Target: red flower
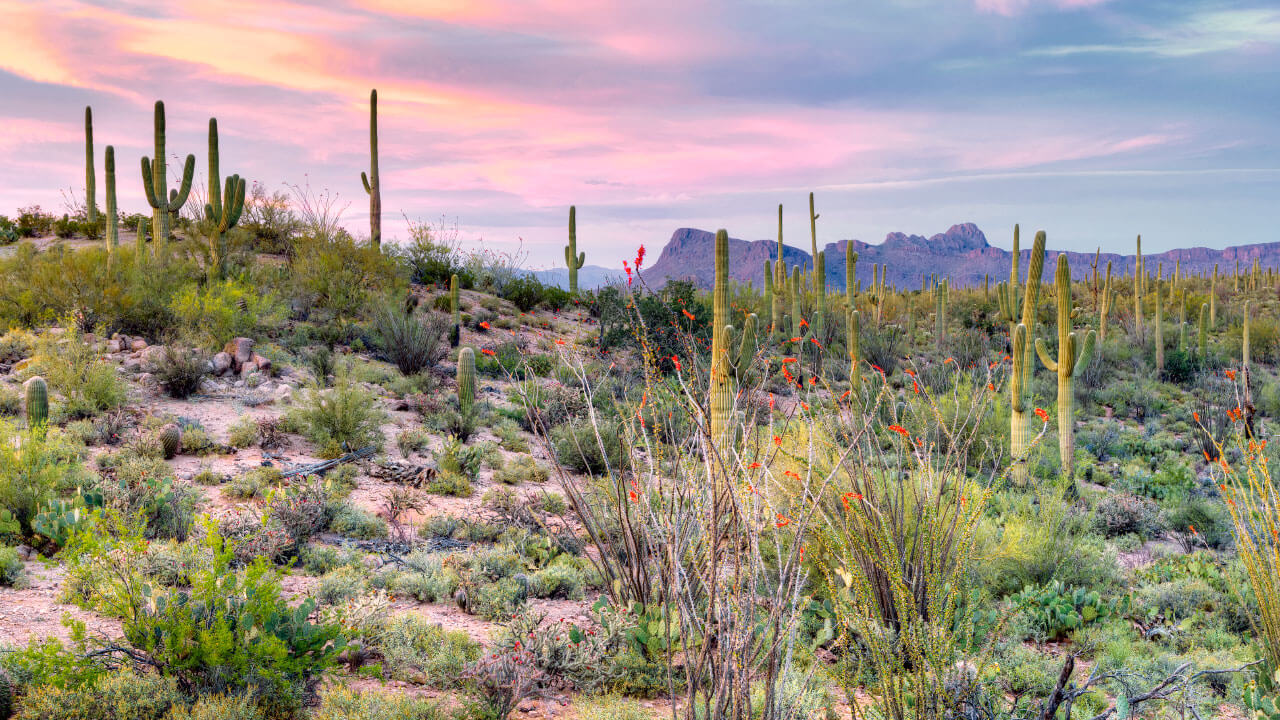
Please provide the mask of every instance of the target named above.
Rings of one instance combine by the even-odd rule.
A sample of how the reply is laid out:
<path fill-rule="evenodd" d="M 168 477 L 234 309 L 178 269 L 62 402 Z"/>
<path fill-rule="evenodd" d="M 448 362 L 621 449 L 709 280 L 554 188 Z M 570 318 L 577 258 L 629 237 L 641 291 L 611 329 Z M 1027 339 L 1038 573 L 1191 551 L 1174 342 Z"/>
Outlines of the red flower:
<path fill-rule="evenodd" d="M 1236 374 L 1234 370 L 1226 370 L 1225 373 L 1228 378 L 1234 381 L 1236 377 Z"/>
<path fill-rule="evenodd" d="M 496 352 L 492 349 L 484 348 L 483 350 L 482 348 L 482 353 L 489 356 L 496 356 Z"/>
<path fill-rule="evenodd" d="M 696 319 L 695 315 L 686 309 L 682 309 L 682 313 L 691 321 L 697 320 Z"/>
<path fill-rule="evenodd" d="M 889 426 L 888 429 L 901 435 L 905 437 L 909 435 L 909 432 L 903 427 L 899 425 L 894 424 Z"/>
<path fill-rule="evenodd" d="M 638 249 L 637 255 L 634 262 L 635 267 L 638 272 L 641 267 L 644 259 L 645 253 L 645 249 L 642 244 Z"/>
<path fill-rule="evenodd" d="M 775 445 L 780 447 L 782 443 L 782 439 L 778 436 L 774 436 L 773 439 Z"/>
<path fill-rule="evenodd" d="M 756 469 L 760 467 L 761 467 L 761 463 L 758 462 L 754 462 L 749 465 L 748 464 L 748 469 Z"/>
<path fill-rule="evenodd" d="M 1198 413 L 1193 411 L 1193 418 L 1198 424 L 1200 421 L 1200 417 Z"/>
<path fill-rule="evenodd" d="M 1035 412 L 1036 416 L 1040 418 L 1044 422 L 1048 422 L 1048 415 L 1046 411 L 1041 408 L 1035 408 Z"/>
<path fill-rule="evenodd" d="M 799 362 L 797 358 L 787 357 L 789 358 L 784 358 L 780 361 L 784 364 L 793 363 Z"/>
<path fill-rule="evenodd" d="M 801 318 L 800 323 L 800 327 L 808 327 L 809 325 L 806 319 Z"/>
<path fill-rule="evenodd" d="M 780 513 L 776 513 L 777 521 L 774 525 L 778 528 L 784 527 L 790 524 L 791 520 L 785 516 Z"/>
<path fill-rule="evenodd" d="M 987 387 L 988 389 L 989 390 L 994 392 L 996 388 L 995 387 L 993 383 L 988 383 Z"/>
<path fill-rule="evenodd" d="M 681 371 L 681 364 L 677 356 L 673 355 L 671 359 L 676 371 Z"/>
<path fill-rule="evenodd" d="M 491 326 L 490 325 L 487 321 L 481 321 L 483 322 L 479 323 L 479 327 L 485 330 L 489 330 Z"/>

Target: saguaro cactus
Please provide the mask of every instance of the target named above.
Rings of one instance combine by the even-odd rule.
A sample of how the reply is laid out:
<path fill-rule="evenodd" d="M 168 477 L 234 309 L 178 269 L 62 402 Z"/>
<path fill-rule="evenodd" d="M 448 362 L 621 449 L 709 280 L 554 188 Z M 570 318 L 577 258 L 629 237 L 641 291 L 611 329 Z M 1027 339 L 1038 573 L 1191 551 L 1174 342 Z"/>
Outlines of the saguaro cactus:
<path fill-rule="evenodd" d="M 377 92 L 374 88 L 370 94 L 370 168 L 367 174 L 362 171 L 361 176 L 363 186 L 370 199 L 370 216 L 371 242 L 374 247 L 380 247 L 381 231 L 381 200 L 378 143 L 377 114 Z"/>
<path fill-rule="evenodd" d="M 1242 369 L 1246 377 L 1246 386 L 1247 384 L 1247 376 L 1249 371 L 1250 361 L 1250 301 L 1245 301 L 1243 306 L 1242 343 Z"/>
<path fill-rule="evenodd" d="M 469 347 L 463 347 L 459 352 L 456 371 L 457 389 L 457 395 L 460 411 L 463 416 L 469 416 L 473 411 L 476 387 L 475 351 Z"/>
<path fill-rule="evenodd" d="M 178 189 L 169 190 L 166 166 L 166 125 L 164 105 L 162 101 L 156 101 L 154 112 L 154 158 L 143 157 L 141 162 L 144 190 L 148 202 L 153 209 L 153 254 L 161 255 L 166 249 L 170 233 L 171 216 L 185 204 L 190 190 L 194 174 L 195 156 L 189 154 L 185 160 L 182 178 Z"/>
<path fill-rule="evenodd" d="M 1057 261 L 1055 284 L 1057 296 L 1058 356 L 1056 361 L 1050 357 L 1042 340 L 1037 339 L 1035 343 L 1036 352 L 1044 366 L 1058 375 L 1058 426 L 1060 457 L 1062 466 L 1068 478 L 1074 478 L 1074 448 L 1073 393 L 1072 380 L 1090 363 L 1096 340 L 1096 333 L 1092 330 L 1085 331 L 1083 337 L 1072 329 L 1071 277 L 1066 255 L 1060 254 Z"/>
<path fill-rule="evenodd" d="M 1048 235 L 1043 231 L 1037 231 L 1033 243 L 1023 299 L 1023 308 L 1021 322 L 1027 328 L 1028 338 L 1034 337 L 1042 280 L 1045 250 Z M 1029 384 L 1034 373 L 1033 343 L 1029 341 L 1025 348 L 1023 371 L 1026 375 L 1023 379 L 1024 384 Z"/>
<path fill-rule="evenodd" d="M 1111 262 L 1107 261 L 1106 274 L 1100 301 L 1098 336 L 1100 341 L 1105 340 L 1109 316 L 1114 300 L 1114 291 L 1112 285 Z"/>
<path fill-rule="evenodd" d="M 858 259 L 858 253 L 853 250 L 852 241 L 846 245 L 845 257 L 846 283 L 846 297 L 851 308 L 856 294 L 856 267 Z"/>
<path fill-rule="evenodd" d="M 118 216 L 115 174 L 115 156 L 113 146 L 108 145 L 105 150 L 105 213 L 106 211 L 104 242 L 109 258 L 113 258 L 119 244 L 118 225 Z"/>
<path fill-rule="evenodd" d="M 1210 309 L 1209 323 L 1212 328 L 1216 329 L 1217 325 L 1216 320 L 1216 304 L 1218 272 L 1218 265 L 1215 264 L 1212 276 L 1210 287 L 1209 301 Z"/>
<path fill-rule="evenodd" d="M 1019 225 L 1015 224 L 1011 260 L 1011 269 L 1010 278 L 1007 283 L 999 283 L 996 287 L 997 305 L 1000 318 L 1009 325 L 1010 343 L 1012 341 L 1013 332 L 1019 320 L 1019 292 L 1020 284 L 1019 269 L 1020 248 L 1019 250 L 1020 232 Z"/>
<path fill-rule="evenodd" d="M 860 351 L 860 314 L 857 310 L 849 309 L 847 313 L 846 330 L 846 345 L 850 362 L 849 370 L 851 387 L 855 390 L 861 387 L 860 364 L 861 360 Z"/>
<path fill-rule="evenodd" d="M 948 281 L 944 279 L 935 290 L 935 341 L 939 351 L 946 342 L 947 322 L 947 308 L 949 287 Z"/>
<path fill-rule="evenodd" d="M 1142 308 L 1142 297 L 1144 293 L 1144 278 L 1141 248 L 1141 236 L 1138 234 L 1136 243 L 1137 251 L 1134 278 L 1134 307 L 1135 327 L 1138 333 L 1140 343 L 1145 340 L 1145 329 Z"/>
<path fill-rule="evenodd" d="M 1025 375 L 1023 365 L 1026 361 L 1027 331 L 1025 324 L 1017 323 L 1011 334 L 1012 364 L 1009 381 L 1011 402 L 1010 449 L 1014 465 L 1012 471 L 1012 479 L 1015 485 L 1025 486 L 1027 482 L 1026 456 L 1028 449 L 1027 403 L 1024 379 Z"/>
<path fill-rule="evenodd" d="M 96 190 L 96 174 L 94 166 L 94 160 L 92 114 L 91 106 L 86 106 L 84 123 L 85 127 L 86 162 L 86 215 L 88 223 L 93 224 L 97 222 Z"/>
<path fill-rule="evenodd" d="M 1184 290 L 1181 295 L 1181 300 L 1179 310 L 1179 325 L 1178 348 L 1179 352 L 1186 352 L 1187 348 L 1187 323 L 1186 319 L 1187 303 L 1186 293 Z"/>
<path fill-rule="evenodd" d="M 25 397 L 24 401 L 25 411 L 28 427 L 34 430 L 41 428 L 47 425 L 49 414 L 48 392 L 47 384 L 41 376 L 33 376 L 24 383 Z"/>
<path fill-rule="evenodd" d="M 569 240 L 564 249 L 569 275 L 569 293 L 578 294 L 578 270 L 585 265 L 585 252 L 578 253 L 576 239 L 576 206 L 571 206 L 569 213 Z"/>
<path fill-rule="evenodd" d="M 791 281 L 790 280 L 792 310 L 791 319 L 792 338 L 802 337 L 804 333 L 804 319 L 801 310 L 801 294 L 802 275 L 799 266 L 795 266 L 792 270 Z"/>
<path fill-rule="evenodd" d="M 1198 354 L 1201 361 L 1207 360 L 1207 342 L 1209 329 L 1208 326 L 1208 303 L 1202 303 L 1199 315 L 1198 340 Z"/>
<path fill-rule="evenodd" d="M 459 282 L 457 274 L 452 274 L 450 281 L 449 291 L 450 305 L 450 310 L 452 321 L 452 325 L 450 337 L 451 346 L 456 347 L 460 341 L 461 319 L 459 303 Z"/>
<path fill-rule="evenodd" d="M 1157 372 L 1162 374 L 1164 367 L 1164 346 L 1163 323 L 1163 308 L 1162 285 L 1159 273 L 1154 282 L 1155 295 L 1154 320 L 1155 363 Z"/>
<path fill-rule="evenodd" d="M 216 277 L 221 277 L 225 269 L 225 233 L 237 225 L 244 207 L 246 186 L 245 181 L 237 174 L 226 177 L 225 188 L 220 186 L 220 158 L 217 122 L 215 118 L 210 118 L 208 132 L 208 201 L 205 206 L 205 216 L 212 224 L 209 240 L 211 267 L 212 274 Z"/>
<path fill-rule="evenodd" d="M 731 322 L 730 309 L 728 232 L 722 228 L 716 232 L 714 261 L 715 273 L 713 292 L 713 332 L 709 390 L 710 430 L 713 441 L 719 443 L 728 441 L 734 394 L 734 377 L 744 378 L 755 355 L 755 338 L 756 314 L 750 314 L 745 318 L 740 347 L 736 353 L 731 353 L 735 330 Z"/>

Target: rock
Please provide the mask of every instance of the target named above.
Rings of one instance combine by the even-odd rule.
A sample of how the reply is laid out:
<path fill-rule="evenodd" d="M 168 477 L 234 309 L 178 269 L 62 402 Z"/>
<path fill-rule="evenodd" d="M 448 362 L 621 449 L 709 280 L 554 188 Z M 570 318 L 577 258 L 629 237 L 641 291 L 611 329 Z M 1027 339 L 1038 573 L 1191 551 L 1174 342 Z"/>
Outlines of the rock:
<path fill-rule="evenodd" d="M 132 357 L 125 360 L 121 365 L 121 369 L 130 374 L 135 374 L 141 372 L 142 368 L 141 360 L 135 357 Z"/>
<path fill-rule="evenodd" d="M 121 340 L 117 338 L 113 338 L 107 342 L 106 349 L 107 353 L 119 353 L 123 349 Z"/>
<path fill-rule="evenodd" d="M 148 347 L 141 352 L 141 361 L 143 369 L 149 372 L 156 372 L 161 368 L 165 358 L 166 350 L 161 344 Z"/>
<path fill-rule="evenodd" d="M 286 384 L 282 384 L 276 388 L 274 392 L 275 401 L 278 403 L 286 403 L 291 401 L 293 396 L 293 388 Z"/>
<path fill-rule="evenodd" d="M 211 360 L 211 369 L 213 374 L 220 376 L 227 374 L 232 368 L 234 360 L 233 356 L 226 351 L 215 354 Z"/>
<path fill-rule="evenodd" d="M 137 382 L 142 385 L 147 386 L 154 384 L 155 380 L 152 374 L 144 371 L 137 376 Z"/>
<path fill-rule="evenodd" d="M 257 372 L 258 368 L 256 364 L 251 361 L 240 364 L 239 369 L 239 373 L 240 377 L 245 378 L 254 373 Z"/>
<path fill-rule="evenodd" d="M 252 361 L 254 354 L 254 341 L 249 338 L 240 337 L 232 340 L 224 347 L 224 351 L 232 355 L 237 369 L 240 365 Z"/>
<path fill-rule="evenodd" d="M 272 365 L 271 360 L 256 353 L 252 353 L 251 362 L 260 370 L 265 372 L 270 370 Z"/>
<path fill-rule="evenodd" d="M 131 341 L 129 347 L 132 351 L 139 351 L 144 350 L 148 347 L 148 343 L 144 340 L 140 338 L 136 338 Z"/>
<path fill-rule="evenodd" d="M 24 560 L 34 560 L 37 556 L 33 548 L 24 544 L 24 545 L 18 545 L 16 549 L 18 556 Z"/>

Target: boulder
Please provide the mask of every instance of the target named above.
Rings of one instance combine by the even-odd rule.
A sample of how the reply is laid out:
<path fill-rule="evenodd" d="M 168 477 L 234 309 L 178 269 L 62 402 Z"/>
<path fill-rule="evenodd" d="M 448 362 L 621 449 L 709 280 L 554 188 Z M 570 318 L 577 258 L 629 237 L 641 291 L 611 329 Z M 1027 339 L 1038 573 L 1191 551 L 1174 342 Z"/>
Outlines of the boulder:
<path fill-rule="evenodd" d="M 252 353 L 251 362 L 261 371 L 265 372 L 270 370 L 272 365 L 271 361 L 267 358 L 256 353 Z"/>
<path fill-rule="evenodd" d="M 214 375 L 223 376 L 227 374 L 232 370 L 234 362 L 233 356 L 229 353 L 224 351 L 214 355 L 211 360 L 211 370 Z"/>
<path fill-rule="evenodd" d="M 164 346 L 158 345 L 154 345 L 148 347 L 141 352 L 140 357 L 143 369 L 148 372 L 156 372 L 161 368 L 165 358 L 166 350 Z"/>
<path fill-rule="evenodd" d="M 131 340 L 129 347 L 131 351 L 139 351 L 144 350 L 148 347 L 148 343 L 144 340 L 140 338 L 136 338 Z"/>
<path fill-rule="evenodd" d="M 238 370 L 240 377 L 245 378 L 258 371 L 257 365 L 251 361 L 241 363 Z"/>
<path fill-rule="evenodd" d="M 240 337 L 232 340 L 224 347 L 224 351 L 232 355 L 237 369 L 243 364 L 252 361 L 254 354 L 254 341 L 249 338 Z"/>

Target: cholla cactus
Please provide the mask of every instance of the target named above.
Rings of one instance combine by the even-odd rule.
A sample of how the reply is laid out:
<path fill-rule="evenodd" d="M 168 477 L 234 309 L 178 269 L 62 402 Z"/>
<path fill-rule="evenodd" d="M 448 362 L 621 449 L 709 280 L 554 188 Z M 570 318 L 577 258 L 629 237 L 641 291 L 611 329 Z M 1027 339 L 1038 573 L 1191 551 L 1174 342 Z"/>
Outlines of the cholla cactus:
<path fill-rule="evenodd" d="M 377 114 L 377 92 L 374 88 L 370 94 L 370 147 L 371 155 L 369 173 L 361 172 L 361 178 L 363 186 L 370 198 L 370 214 L 371 242 L 374 247 L 380 247 L 381 231 L 381 200 L 378 143 Z"/>
<path fill-rule="evenodd" d="M 475 357 L 473 349 L 469 347 L 463 347 L 459 352 L 456 371 L 457 389 L 457 395 L 460 411 L 463 416 L 470 416 L 473 410 L 476 390 L 476 380 Z"/>
<path fill-rule="evenodd" d="M 24 383 L 25 398 L 24 402 L 26 419 L 29 428 L 36 430 L 44 427 L 48 424 L 49 410 L 48 391 L 46 382 L 41 376 L 33 376 Z"/>
<path fill-rule="evenodd" d="M 578 270 L 585 265 L 585 252 L 578 252 L 576 240 L 576 206 L 571 206 L 569 217 L 569 243 L 564 247 L 565 258 L 569 273 L 569 293 L 578 294 Z"/>
<path fill-rule="evenodd" d="M 163 101 L 157 101 L 154 110 L 154 158 L 143 157 L 141 162 L 144 190 L 148 202 L 153 209 L 153 252 L 161 256 L 166 249 L 170 233 L 171 218 L 186 203 L 194 174 L 195 156 L 189 154 L 185 161 L 182 178 L 178 189 L 169 190 L 166 166 L 166 125 Z"/>
<path fill-rule="evenodd" d="M 1065 254 L 1059 254 L 1057 261 L 1055 284 L 1057 296 L 1058 356 L 1056 360 L 1050 357 L 1042 340 L 1037 339 L 1035 343 L 1036 352 L 1044 366 L 1058 375 L 1058 429 L 1061 464 L 1068 478 L 1074 478 L 1074 461 L 1073 378 L 1081 373 L 1091 360 L 1097 334 L 1091 328 L 1082 335 L 1072 330 L 1072 318 L 1074 309 L 1072 305 L 1070 269 Z"/>

